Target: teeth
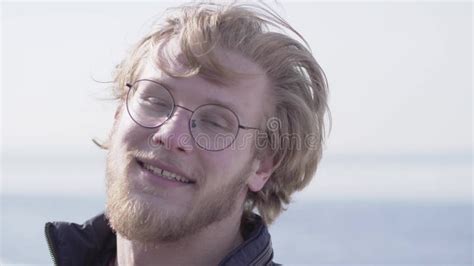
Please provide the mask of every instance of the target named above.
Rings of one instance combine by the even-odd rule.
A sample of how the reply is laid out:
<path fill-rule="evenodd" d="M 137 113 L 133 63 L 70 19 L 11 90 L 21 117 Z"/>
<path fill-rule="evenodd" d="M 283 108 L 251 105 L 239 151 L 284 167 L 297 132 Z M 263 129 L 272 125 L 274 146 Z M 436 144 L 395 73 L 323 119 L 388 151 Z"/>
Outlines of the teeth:
<path fill-rule="evenodd" d="M 144 163 L 144 168 L 154 173 L 162 176 L 170 180 L 177 181 L 185 183 L 189 183 L 191 182 L 187 179 L 183 177 L 178 175 L 175 173 L 169 172 L 160 168 L 147 164 Z"/>

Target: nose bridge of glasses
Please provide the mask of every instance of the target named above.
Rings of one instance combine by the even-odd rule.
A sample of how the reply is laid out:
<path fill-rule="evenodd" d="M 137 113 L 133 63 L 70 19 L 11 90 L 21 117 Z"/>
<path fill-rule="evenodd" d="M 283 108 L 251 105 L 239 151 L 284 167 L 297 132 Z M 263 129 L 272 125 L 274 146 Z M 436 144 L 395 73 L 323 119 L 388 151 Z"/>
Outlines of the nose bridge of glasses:
<path fill-rule="evenodd" d="M 181 105 L 175 104 L 174 103 L 175 108 L 178 107 L 179 107 L 190 112 L 192 115 L 194 112 L 194 111 Z"/>
<path fill-rule="evenodd" d="M 194 111 L 181 105 L 175 104 L 174 105 L 174 109 L 170 115 L 162 125 L 161 127 L 165 126 L 166 127 L 170 127 L 170 126 L 174 128 L 173 131 L 177 129 L 176 127 L 180 128 L 181 129 L 177 130 L 183 134 L 190 133 L 192 132 L 189 132 L 189 124 L 191 120 L 191 118 L 194 113 Z M 179 107 L 190 113 L 189 115 L 186 115 L 187 112 L 179 112 L 177 107 Z"/>
<path fill-rule="evenodd" d="M 175 105 L 175 107 L 171 114 L 159 127 L 158 133 L 162 138 L 167 139 L 166 143 L 170 144 L 174 143 L 174 145 L 187 149 L 189 148 L 191 138 L 188 125 L 191 115 L 186 115 L 187 112 L 178 112 L 176 107 L 180 107 L 185 110 L 190 111 L 190 110 L 179 105 Z"/>
<path fill-rule="evenodd" d="M 172 119 L 176 119 L 176 113 L 178 109 L 177 107 L 178 107 L 184 110 L 189 112 L 190 114 L 189 116 L 185 116 L 184 119 L 188 123 L 190 122 L 192 115 L 193 117 L 194 111 L 188 108 L 181 105 L 175 104 L 174 105 L 174 109 L 170 117 L 169 116 L 170 121 Z"/>

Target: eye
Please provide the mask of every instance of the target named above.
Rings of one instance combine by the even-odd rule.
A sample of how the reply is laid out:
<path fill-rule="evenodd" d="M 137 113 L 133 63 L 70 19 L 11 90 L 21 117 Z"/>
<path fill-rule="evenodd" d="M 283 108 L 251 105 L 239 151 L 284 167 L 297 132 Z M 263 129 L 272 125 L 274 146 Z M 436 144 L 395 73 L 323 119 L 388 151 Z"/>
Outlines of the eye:
<path fill-rule="evenodd" d="M 141 102 L 144 104 L 152 105 L 160 107 L 169 107 L 169 103 L 166 101 L 157 97 L 150 96 L 146 96 L 141 98 Z"/>
<path fill-rule="evenodd" d="M 158 104 L 160 103 L 160 99 L 159 99 L 156 97 L 146 97 L 145 96 L 144 101 L 146 101 L 153 104 Z"/>
<path fill-rule="evenodd" d="M 206 105 L 208 106 L 199 107 L 195 113 L 194 117 L 198 123 L 196 126 L 206 133 L 211 134 L 221 133 L 225 133 L 225 134 L 234 132 L 237 130 L 238 122 L 233 113 L 222 107 L 214 105 Z"/>
<path fill-rule="evenodd" d="M 209 127 L 220 128 L 218 129 L 226 128 L 226 125 L 224 123 L 220 123 L 212 120 L 204 119 L 202 121 L 201 119 L 201 124 L 202 122 L 204 126 Z"/>
<path fill-rule="evenodd" d="M 232 131 L 232 124 L 224 118 L 213 115 L 214 116 L 206 117 L 202 117 L 198 120 L 203 128 L 212 130 L 221 131 Z"/>

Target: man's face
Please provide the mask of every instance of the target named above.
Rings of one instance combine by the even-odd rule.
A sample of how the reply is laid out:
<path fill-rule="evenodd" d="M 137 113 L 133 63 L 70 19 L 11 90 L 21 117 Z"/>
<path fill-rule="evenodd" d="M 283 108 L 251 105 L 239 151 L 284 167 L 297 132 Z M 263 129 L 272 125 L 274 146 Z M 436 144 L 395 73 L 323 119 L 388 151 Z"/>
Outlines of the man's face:
<path fill-rule="evenodd" d="M 190 136 L 189 121 L 192 113 L 178 106 L 172 117 L 159 127 L 152 129 L 143 127 L 134 122 L 128 114 L 124 103 L 116 119 L 107 160 L 107 214 L 114 229 L 124 237 L 144 242 L 161 241 L 173 241 L 192 234 L 209 225 L 228 217 L 231 213 L 242 212 L 243 204 L 248 188 L 260 187 L 257 173 L 260 165 L 254 155 L 255 130 L 240 130 L 232 147 L 219 151 L 208 151 L 198 147 Z M 161 72 L 151 60 L 145 64 L 139 79 L 147 79 L 157 81 L 169 89 L 176 104 L 192 110 L 204 104 L 217 103 L 223 104 L 236 113 L 242 125 L 256 127 L 261 124 L 268 87 L 268 83 L 263 73 L 257 65 L 239 55 L 221 51 L 217 54 L 221 63 L 231 69 L 240 73 L 252 74 L 230 85 L 216 85 L 198 76 L 182 78 L 172 78 Z M 160 174 L 162 169 L 186 178 L 186 182 L 165 179 Z M 181 65 L 175 60 L 168 60 L 172 69 L 181 69 Z"/>

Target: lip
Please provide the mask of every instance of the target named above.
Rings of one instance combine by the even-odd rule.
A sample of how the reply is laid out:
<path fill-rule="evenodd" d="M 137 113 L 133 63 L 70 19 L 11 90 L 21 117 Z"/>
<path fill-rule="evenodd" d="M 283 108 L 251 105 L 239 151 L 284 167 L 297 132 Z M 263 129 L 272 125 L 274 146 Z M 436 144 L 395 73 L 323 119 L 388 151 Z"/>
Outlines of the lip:
<path fill-rule="evenodd" d="M 157 160 L 151 160 L 140 158 L 135 158 L 138 164 L 142 164 L 143 163 L 151 165 L 167 171 L 170 172 L 175 173 L 189 180 L 191 182 L 188 184 L 193 184 L 197 181 L 187 175 L 177 168 L 173 166 L 167 165 Z"/>

